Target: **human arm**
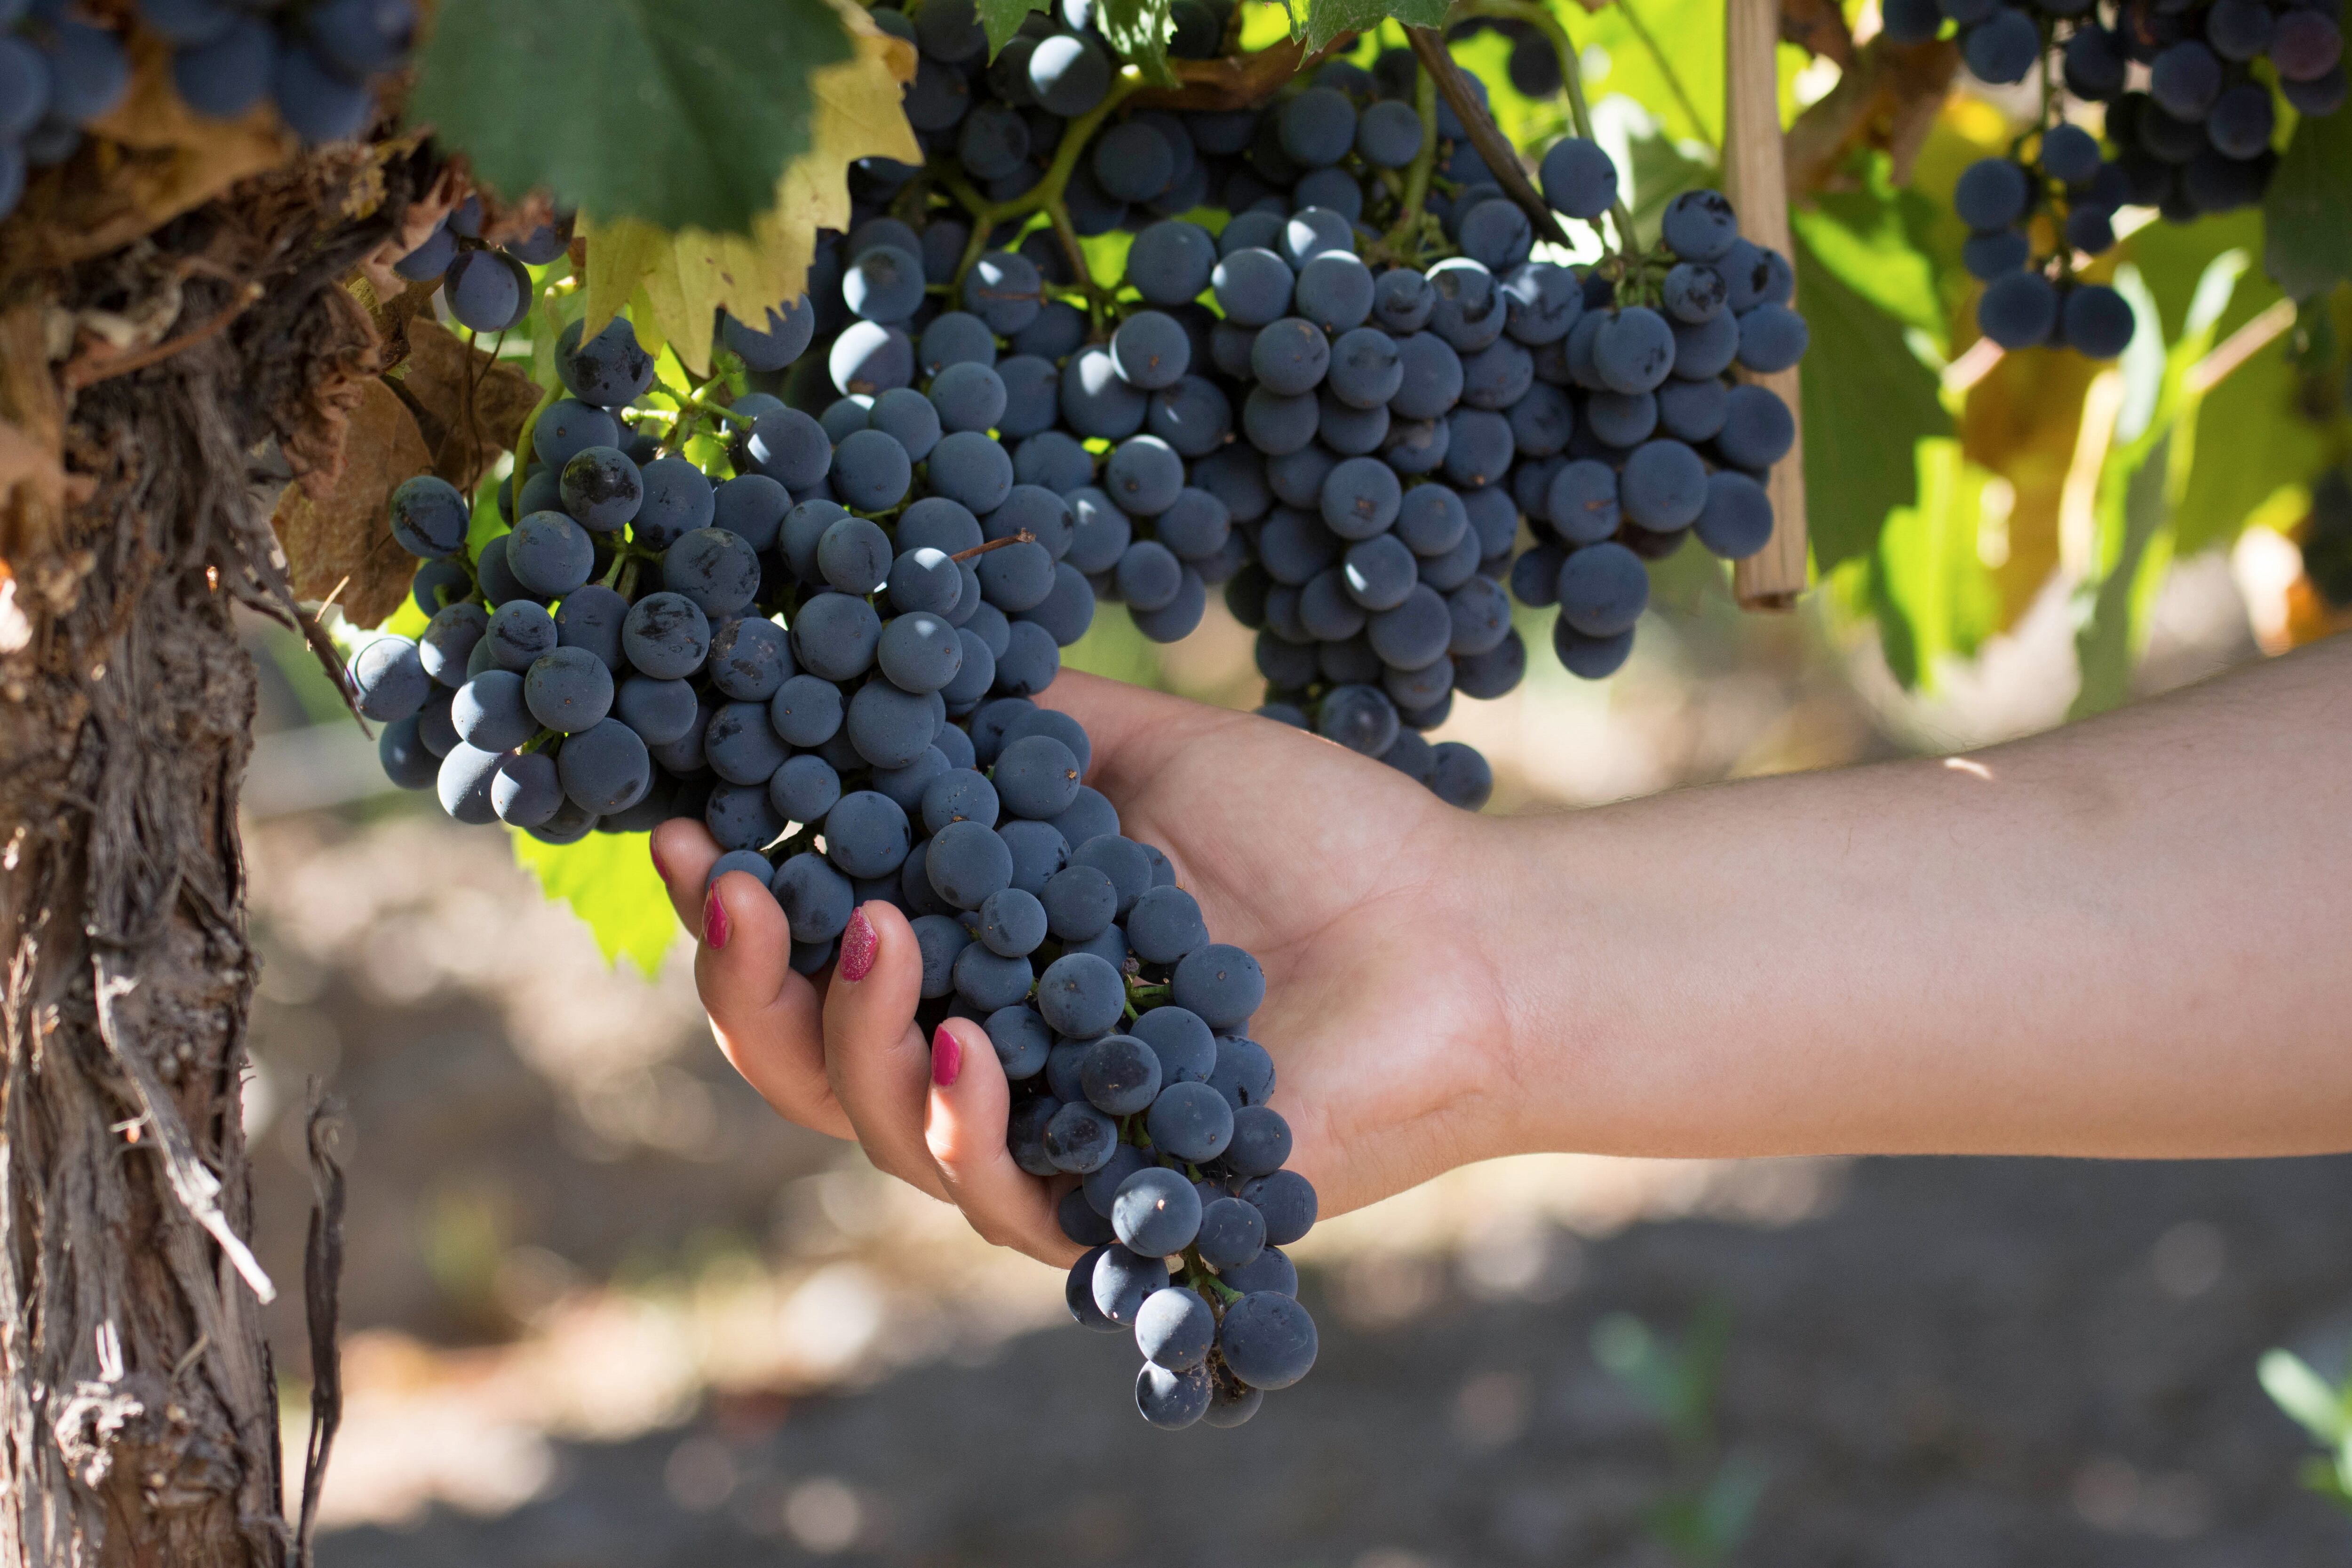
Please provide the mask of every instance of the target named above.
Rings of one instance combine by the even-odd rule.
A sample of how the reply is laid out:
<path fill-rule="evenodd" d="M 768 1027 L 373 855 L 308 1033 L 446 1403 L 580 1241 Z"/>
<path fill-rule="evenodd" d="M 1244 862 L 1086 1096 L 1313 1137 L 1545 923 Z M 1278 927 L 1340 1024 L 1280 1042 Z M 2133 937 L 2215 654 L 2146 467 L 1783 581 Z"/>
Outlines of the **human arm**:
<path fill-rule="evenodd" d="M 2352 647 L 2323 647 L 2087 724 L 1972 755 L 1720 785 L 1588 811 L 1501 819 L 1456 814 L 1395 773 L 1271 722 L 1069 674 L 1045 694 L 1093 735 L 1096 783 L 1120 808 L 1125 831 L 1165 848 L 1218 938 L 1250 948 L 1267 968 L 1267 1001 L 1251 1028 L 1281 1067 L 1275 1101 L 1297 1134 L 1294 1161 L 1336 1214 L 1472 1160 L 1542 1148 L 1689 1154 L 1942 1151 L 2133 1155 L 2294 1152 L 2352 1146 L 2352 1062 L 2336 1048 L 2352 1008 L 2352 966 L 2338 956 L 2352 895 L 2352 738 L 2341 721 L 2352 685 Z M 895 910 L 868 905 L 877 953 L 869 977 L 819 992 L 782 967 L 780 913 L 750 877 L 722 884 L 737 940 L 700 954 L 705 998 L 730 1053 L 786 1116 L 864 1141 L 882 1166 L 962 1204 L 985 1234 L 1061 1262 L 1076 1252 L 1051 1229 L 1050 1192 L 1003 1157 L 1003 1080 L 977 1026 L 957 1023 L 957 1081 L 930 1083 L 931 1047 L 913 1028 L 912 936 Z M 656 841 L 682 912 L 692 921 L 715 848 L 693 824 L 669 824 Z"/>
<path fill-rule="evenodd" d="M 2282 1155 L 2352 1148 L 2352 640 L 2340 639 L 2092 721 L 1983 752 L 1688 791 L 1567 817 L 1496 823 L 1524 866 L 1495 930 L 1504 970 L 1515 976 L 1513 1055 L 1521 1076 L 1566 1071 L 1574 1092 L 1531 1096 L 1539 1116 L 1508 1141 L 1523 1147 L 1694 1155 L 1927 1152 L 2145 1157 Z"/>

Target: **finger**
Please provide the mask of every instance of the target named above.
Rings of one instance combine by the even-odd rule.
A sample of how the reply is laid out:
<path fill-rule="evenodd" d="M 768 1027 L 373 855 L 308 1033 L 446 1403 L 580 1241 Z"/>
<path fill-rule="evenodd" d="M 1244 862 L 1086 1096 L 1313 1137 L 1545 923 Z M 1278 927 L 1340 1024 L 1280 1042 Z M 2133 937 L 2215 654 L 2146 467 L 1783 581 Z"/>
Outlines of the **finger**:
<path fill-rule="evenodd" d="M 649 837 L 649 853 L 657 874 L 661 877 L 681 923 L 691 932 L 700 937 L 708 875 L 722 851 L 702 823 L 693 818 L 669 818 L 656 826 Z"/>
<path fill-rule="evenodd" d="M 875 1165 L 944 1199 L 947 1191 L 922 1143 L 923 1099 L 929 1060 L 914 1013 L 920 998 L 921 962 L 919 942 L 903 912 L 878 899 L 855 910 L 842 942 L 842 955 L 823 1007 L 824 1064 L 834 1093 Z"/>
<path fill-rule="evenodd" d="M 1055 1187 L 1018 1168 L 1006 1144 L 1010 1092 L 1000 1061 L 982 1026 L 971 1019 L 952 1018 L 944 1023 L 934 1036 L 923 1137 L 951 1198 L 982 1237 L 1066 1269 L 1084 1250 L 1060 1231 Z"/>
<path fill-rule="evenodd" d="M 855 1134 L 833 1093 L 825 1073 L 820 1004 L 814 985 L 790 968 L 791 938 L 783 912 L 765 886 L 750 873 L 730 870 L 698 895 L 697 988 L 722 1050 L 742 1076 L 780 1114 L 803 1126 L 843 1139 Z M 669 872 L 673 902 L 683 902 L 681 882 L 690 889 L 709 871 L 707 863 L 697 869 L 682 852 L 674 863 L 666 846 L 663 863 Z"/>

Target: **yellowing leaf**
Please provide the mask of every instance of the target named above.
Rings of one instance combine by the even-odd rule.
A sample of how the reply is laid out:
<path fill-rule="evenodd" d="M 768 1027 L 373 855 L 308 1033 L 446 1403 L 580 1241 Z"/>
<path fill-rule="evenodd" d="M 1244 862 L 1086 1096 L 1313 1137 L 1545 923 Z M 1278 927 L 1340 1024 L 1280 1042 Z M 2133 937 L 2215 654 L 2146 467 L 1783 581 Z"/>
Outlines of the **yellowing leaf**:
<path fill-rule="evenodd" d="M 810 151 L 784 169 L 772 209 L 753 220 L 750 235 L 719 234 L 690 228 L 672 234 L 635 219 L 589 225 L 586 332 L 592 334 L 626 306 L 643 342 L 656 352 L 666 342 L 697 376 L 709 373 L 712 316 L 721 308 L 746 321 L 760 322 L 767 310 L 801 294 L 819 228 L 846 228 L 851 212 L 845 170 L 857 159 L 878 156 L 918 164 L 924 156 L 900 106 L 900 87 L 912 79 L 917 59 L 912 45 L 876 29 L 862 9 L 848 7 L 854 58 L 814 74 L 810 86 L 817 105 Z"/>

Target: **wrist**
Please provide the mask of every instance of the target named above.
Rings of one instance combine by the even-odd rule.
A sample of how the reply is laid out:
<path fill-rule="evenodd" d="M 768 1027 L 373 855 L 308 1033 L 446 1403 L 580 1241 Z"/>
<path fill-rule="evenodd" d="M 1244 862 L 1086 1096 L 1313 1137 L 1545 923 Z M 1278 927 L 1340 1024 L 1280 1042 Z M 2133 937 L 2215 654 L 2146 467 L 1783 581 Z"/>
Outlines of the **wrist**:
<path fill-rule="evenodd" d="M 1626 940 L 1626 928 L 1642 898 L 1639 887 L 1622 887 L 1612 866 L 1613 811 L 1478 819 L 1474 856 L 1482 899 L 1482 949 L 1491 955 L 1504 1026 L 1492 1052 L 1496 1153 L 1546 1152 L 1654 1153 L 1641 1083 L 1656 1075 L 1671 1042 L 1644 1040 L 1642 1010 L 1626 1003 L 1644 983 L 1640 942 Z"/>

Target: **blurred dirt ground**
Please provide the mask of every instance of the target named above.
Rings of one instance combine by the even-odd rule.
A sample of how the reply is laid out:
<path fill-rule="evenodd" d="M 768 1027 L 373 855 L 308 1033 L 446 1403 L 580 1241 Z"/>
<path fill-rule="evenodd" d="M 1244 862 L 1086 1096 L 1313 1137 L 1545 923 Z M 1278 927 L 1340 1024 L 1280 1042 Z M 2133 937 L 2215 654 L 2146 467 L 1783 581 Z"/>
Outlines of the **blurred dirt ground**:
<path fill-rule="evenodd" d="M 682 1425 L 621 1442 L 556 1442 L 532 1500 L 481 1518 L 437 1505 L 405 1528 L 362 1527 L 329 1538 L 321 1560 L 339 1568 L 461 1563 L 536 1568 L 711 1567 L 796 1561 L 958 1564 L 1217 1563 L 1349 1568 L 1671 1563 L 1643 1530 L 1643 1514 L 1674 1479 L 1658 1423 L 1592 1358 L 1592 1327 L 1612 1310 L 1677 1328 L 1712 1301 L 1727 1302 L 1734 1328 L 1721 1386 L 1723 1437 L 1765 1485 L 1741 1564 L 2051 1565 L 2149 1568 L 2342 1563 L 2347 1526 L 2291 1480 L 2301 1443 L 2255 1388 L 2251 1365 L 2263 1347 L 2317 1328 L 2352 1299 L 2350 1161 L 2191 1166 L 1918 1161 L 1864 1163 L 1831 1212 L 1781 1229 L 1699 1219 L 1645 1225 L 1591 1244 L 1553 1232 L 1543 1274 L 1501 1282 L 1460 1259 L 1310 1269 L 1305 1291 L 1325 1335 L 1316 1371 L 1238 1431 L 1152 1432 L 1125 1406 L 1135 1359 L 1123 1340 L 1065 1326 L 1019 1336 L 982 1358 L 943 1357 L 855 1391 L 798 1398 L 719 1396 Z"/>
<path fill-rule="evenodd" d="M 607 970 L 569 911 L 544 903 L 497 831 L 454 828 L 413 801 L 371 795 L 373 758 L 281 657 L 247 793 L 255 931 L 267 957 L 247 1102 L 257 1162 L 258 1250 L 280 1283 L 298 1277 L 309 1190 L 299 1131 L 305 1082 L 322 1079 L 348 1105 L 347 1422 L 322 1500 L 328 1568 L 711 1568 L 808 1560 L 919 1564 L 1228 1563 L 1237 1568 L 1468 1568 L 1475 1564 L 1664 1568 L 1656 1510 L 1711 1477 L 1759 1499 L 1732 1563 L 1828 1568 L 2294 1566 L 2347 1561 L 2352 1528 L 2294 1484 L 2303 1440 L 2255 1385 L 2255 1357 L 2280 1342 L 2338 1362 L 2352 1333 L 2352 1160 L 2182 1165 L 1965 1161 L 1703 1163 L 1542 1156 L 1473 1168 L 1320 1228 L 1297 1250 L 1324 1341 L 1316 1373 L 1238 1432 L 1153 1433 L 1130 1410 L 1131 1348 L 1067 1323 L 1056 1274 L 979 1244 L 949 1210 L 877 1175 L 851 1150 L 780 1124 L 718 1058 L 678 956 L 653 982 Z M 2062 587 L 1979 660 L 1924 695 L 1899 692 L 1869 646 L 1822 617 L 1740 617 L 1704 582 L 1645 621 L 1628 672 L 1601 689 L 1570 681 L 1539 650 L 1520 693 L 1462 709 L 1445 731 L 1489 751 L 1501 809 L 1568 807 L 1717 779 L 1981 743 L 2056 722 L 2071 697 L 2071 628 Z M 2176 570 L 2158 607 L 2139 687 L 2158 690 L 2255 655 L 2231 563 L 2209 557 Z M 1090 667 L 1238 705 L 1252 700 L 1247 636 L 1223 621 L 1156 653 L 1109 619 L 1084 653 Z M 1727 1321 L 1717 1415 L 1681 1440 L 1617 1371 L 1644 1330 L 1665 1344 Z M 309 1364 L 293 1293 L 270 1319 L 280 1368 Z M 300 1449 L 303 1389 L 287 1383 L 289 1451 Z"/>

